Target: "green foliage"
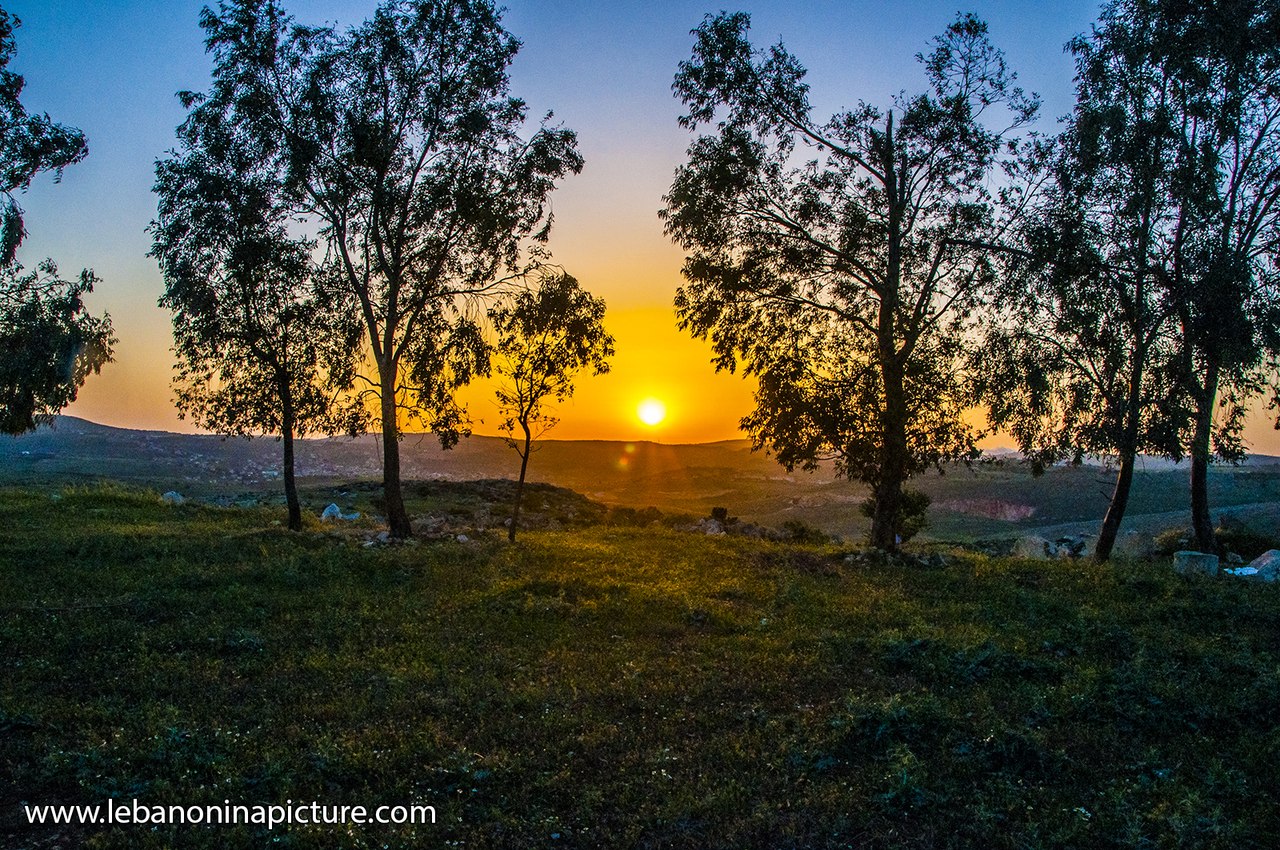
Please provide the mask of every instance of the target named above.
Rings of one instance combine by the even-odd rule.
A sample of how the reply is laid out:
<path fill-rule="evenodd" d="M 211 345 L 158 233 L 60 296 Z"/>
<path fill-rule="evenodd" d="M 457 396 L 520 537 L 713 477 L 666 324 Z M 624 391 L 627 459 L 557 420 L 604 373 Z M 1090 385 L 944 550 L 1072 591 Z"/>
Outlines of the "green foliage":
<path fill-rule="evenodd" d="M 758 447 L 769 449 L 786 468 L 810 468 L 830 457 L 842 473 L 873 486 L 873 537 L 882 548 L 895 548 L 903 482 L 931 465 L 974 453 L 974 432 L 962 417 L 969 398 L 963 359 L 971 314 L 983 303 L 996 277 L 993 252 L 1020 197 L 1019 160 L 1040 150 L 1017 134 L 1035 115 L 1039 103 L 1019 90 L 981 20 L 962 15 L 938 38 L 922 62 L 931 88 L 924 94 L 897 97 L 887 112 L 866 104 L 821 123 L 812 117 L 804 68 L 781 44 L 761 52 L 748 41 L 749 15 L 740 13 L 709 16 L 697 30 L 692 59 L 682 62 L 673 87 L 688 109 L 683 126 L 713 125 L 715 132 L 695 140 L 664 201 L 667 233 L 689 253 L 675 307 L 682 327 L 712 342 L 717 369 L 743 369 L 758 379 L 755 411 L 741 422 Z M 1009 185 L 997 199 L 987 189 L 996 173 Z M 797 165 L 806 149 L 819 156 Z"/>
<path fill-rule="evenodd" d="M 467 415 L 454 396 L 457 389 L 488 369 L 487 350 L 478 322 L 486 298 L 541 260 L 550 225 L 547 198 L 559 179 L 582 168 L 573 131 L 547 124 L 523 139 L 528 107 L 509 93 L 508 69 L 520 43 L 501 27 L 500 13 L 489 0 L 423 0 L 383 3 L 366 22 L 348 31 L 297 26 L 272 0 L 234 0 L 201 17 L 215 61 L 210 98 L 244 112 L 246 125 L 282 156 L 295 214 L 317 224 L 325 250 L 321 278 L 343 296 L 367 344 L 364 373 L 351 384 L 362 401 L 375 399 L 382 432 L 389 521 L 396 537 L 410 534 L 400 489 L 398 443 L 404 422 L 421 421 L 450 446 L 469 431 Z"/>
<path fill-rule="evenodd" d="M 333 403 L 335 385 L 347 384 L 361 328 L 347 317 L 351 298 L 323 287 L 313 268 L 314 241 L 290 235 L 293 217 L 281 153 L 252 135 L 254 116 L 244 114 L 239 104 L 214 97 L 188 95 L 195 105 L 178 132 L 182 149 L 157 163 L 158 220 L 152 223 L 153 247 L 167 286 L 159 303 L 173 311 L 175 350 L 179 361 L 175 380 L 176 402 L 181 415 L 191 415 L 201 427 L 223 434 L 334 432 L 340 421 Z"/>
<path fill-rule="evenodd" d="M 62 280 L 54 263 L 46 260 L 35 270 L 27 273 L 16 262 L 0 268 L 0 433 L 17 434 L 34 429 L 38 423 L 49 422 L 58 411 L 75 400 L 78 390 L 90 373 L 97 373 L 110 359 L 115 340 L 108 317 L 97 318 L 87 313 L 82 300 L 98 279 L 87 269 L 74 281 Z"/>
<path fill-rule="evenodd" d="M 520 548 L 487 541 L 366 549 L 321 532 L 292 535 L 271 526 L 279 511 L 163 506 L 153 493 L 112 487 L 0 492 L 0 634 L 8 664 L 0 704 L 0 762 L 24 801 L 93 804 L 112 794 L 156 804 L 284 801 L 423 803 L 438 807 L 438 824 L 414 829 L 245 828 L 59 829 L 60 841 L 91 847 L 257 847 L 274 840 L 292 847 L 538 846 L 559 841 L 584 846 L 963 848 L 1150 846 L 1210 848 L 1271 846 L 1280 838 L 1280 805 L 1256 792 L 1274 772 L 1274 706 L 1280 699 L 1275 659 L 1276 587 L 1184 579 L 1155 566 L 1103 567 L 954 557 L 943 570 L 894 565 L 848 567 L 838 549 L 604 526 L 571 534 L 528 531 Z M 23 823 L 17 803 L 0 809 L 0 833 L 38 843 L 54 834 Z"/>
<path fill-rule="evenodd" d="M 0 434 L 19 434 L 33 429 L 73 401 L 85 379 L 110 361 L 114 339 L 109 318 L 89 315 L 82 300 L 99 280 L 87 269 L 74 280 L 62 280 L 53 261 L 46 260 L 28 273 L 16 260 L 17 251 L 26 234 L 22 210 L 13 194 L 27 189 L 35 175 L 52 170 L 56 183 L 66 166 L 79 162 L 88 154 L 85 139 L 79 130 L 54 123 L 47 114 L 29 115 L 20 100 L 25 80 L 7 67 L 17 51 L 13 32 L 19 25 L 18 19 L 0 8 Z"/>
<path fill-rule="evenodd" d="M 523 459 L 528 451 L 528 441 L 552 429 L 558 420 L 547 412 L 545 404 L 565 402 L 574 393 L 574 374 L 588 367 L 595 376 L 609 372 L 608 358 L 614 354 L 613 339 L 603 328 L 605 302 L 580 288 L 575 278 L 561 271 L 543 270 L 535 288 L 519 290 L 490 308 L 489 317 L 497 336 L 491 364 L 501 383 L 495 393 L 503 420 L 501 428 Z M 523 439 L 516 440 L 517 427 Z"/>
<path fill-rule="evenodd" d="M 604 329 L 605 302 L 579 287 L 577 280 L 562 271 L 542 270 L 535 289 L 523 289 L 490 309 L 489 318 L 497 335 L 492 364 L 500 382 L 495 390 L 500 415 L 504 417 L 500 426 L 509 445 L 520 455 L 521 463 L 509 535 L 514 542 L 520 517 L 521 501 L 534 440 L 546 434 L 559 420 L 547 410 L 548 403 L 561 403 L 573 395 L 575 373 L 589 367 L 596 376 L 608 372 L 608 358 L 614 354 L 613 339 Z"/>

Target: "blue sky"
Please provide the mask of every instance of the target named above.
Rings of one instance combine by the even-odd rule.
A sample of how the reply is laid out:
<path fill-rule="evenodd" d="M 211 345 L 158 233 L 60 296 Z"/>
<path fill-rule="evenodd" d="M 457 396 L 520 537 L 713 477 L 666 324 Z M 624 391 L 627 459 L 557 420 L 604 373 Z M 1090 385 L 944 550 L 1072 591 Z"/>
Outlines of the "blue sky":
<path fill-rule="evenodd" d="M 681 107 L 669 92 L 676 64 L 690 54 L 691 31 L 708 12 L 739 8 L 752 13 L 754 41 L 761 45 L 782 39 L 809 70 L 814 104 L 822 115 L 865 101 L 885 105 L 894 91 L 920 89 L 924 80 L 914 57 L 961 10 L 979 13 L 1025 86 L 1045 97 L 1046 128 L 1070 109 L 1072 63 L 1062 46 L 1072 36 L 1088 29 L 1098 10 L 1094 2 L 817 2 L 570 2 L 510 0 L 504 24 L 525 43 L 512 71 L 512 91 L 527 101 L 534 116 L 553 108 L 559 121 L 578 131 L 587 169 L 556 193 L 555 257 L 622 315 L 626 310 L 659 322 L 678 284 L 681 256 L 663 235 L 655 212 L 691 137 L 675 123 Z M 169 401 L 169 316 L 154 305 L 164 288 L 154 261 L 148 258 L 154 164 L 174 143 L 174 129 L 184 116 L 174 92 L 206 86 L 209 68 L 198 23 L 200 1 L 0 0 L 0 5 L 22 19 L 14 70 L 26 75 L 25 105 L 85 131 L 91 148 L 87 161 L 68 170 L 60 186 L 42 177 L 23 198 L 30 235 L 21 255 L 27 263 L 52 256 L 68 274 L 92 266 L 103 280 L 90 305 L 111 312 L 121 340 L 116 363 L 88 383 L 71 412 L 109 424 L 190 429 L 178 423 Z M 629 340 L 619 333 L 619 355 L 611 381 L 636 383 L 654 351 L 687 353 L 689 376 L 710 374 L 705 348 L 681 337 L 671 321 Z M 297 1 L 284 4 L 300 22 L 355 25 L 372 11 L 374 2 Z M 719 413 L 721 438 L 734 437 L 740 412 Z M 745 403 L 745 389 L 724 384 L 729 406 Z M 653 376 L 660 391 L 679 394 L 668 386 L 680 376 Z M 708 422 L 690 422 L 689 435 L 707 433 Z M 603 391 L 582 387 L 579 398 Z"/>

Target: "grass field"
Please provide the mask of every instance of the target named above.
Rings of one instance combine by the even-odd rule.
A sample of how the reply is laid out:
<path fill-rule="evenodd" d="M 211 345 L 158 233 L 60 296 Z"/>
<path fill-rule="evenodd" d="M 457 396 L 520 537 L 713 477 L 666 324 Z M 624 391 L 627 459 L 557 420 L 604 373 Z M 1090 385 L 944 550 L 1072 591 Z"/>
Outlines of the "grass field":
<path fill-rule="evenodd" d="M 1176 577 L 1161 565 L 1022 562 L 951 553 L 945 566 L 846 564 L 846 549 L 699 536 L 657 528 L 527 532 L 514 547 L 498 536 L 373 548 L 318 526 L 297 536 L 282 529 L 278 510 L 164 506 L 153 492 L 99 486 L 87 489 L 0 490 L 0 847 L 933 848 L 1280 847 L 1280 800 L 1274 792 L 1280 745 L 1280 588 Z M 30 826 L 23 804 L 97 804 L 110 797 L 153 805 L 219 803 L 425 804 L 436 808 L 436 824 L 411 827 Z"/>

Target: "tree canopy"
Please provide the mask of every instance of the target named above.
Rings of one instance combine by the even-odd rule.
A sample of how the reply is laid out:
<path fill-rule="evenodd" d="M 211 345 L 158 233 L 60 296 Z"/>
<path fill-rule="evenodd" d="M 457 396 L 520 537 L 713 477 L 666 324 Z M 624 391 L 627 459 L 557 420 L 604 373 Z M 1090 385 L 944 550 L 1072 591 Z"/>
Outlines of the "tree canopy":
<path fill-rule="evenodd" d="M 1023 132 L 1037 113 L 1038 101 L 1020 89 L 980 19 L 961 15 L 920 56 L 930 87 L 921 94 L 897 96 L 887 110 L 865 103 L 821 121 L 813 117 L 803 65 L 780 44 L 761 51 L 749 42 L 749 15 L 738 13 L 708 17 L 697 30 L 692 58 L 681 63 L 673 88 L 689 110 L 680 122 L 691 129 L 710 124 L 714 132 L 693 142 L 668 194 L 663 215 L 670 236 L 689 253 L 675 307 L 682 327 L 712 342 L 718 369 L 742 367 L 759 381 L 755 410 L 742 423 L 758 447 L 768 448 L 789 469 L 833 457 L 840 472 L 871 485 L 872 543 L 894 550 L 919 499 L 903 499 L 903 482 L 931 465 L 974 454 L 975 432 L 962 415 L 971 398 L 963 363 L 967 326 L 997 277 L 993 248 L 1005 235 L 1022 195 L 1020 168 L 1040 150 Z M 994 197 L 988 187 L 997 175 L 1007 187 Z"/>
<path fill-rule="evenodd" d="M 411 533 L 401 494 L 398 442 L 407 419 L 421 418 L 449 446 L 466 430 L 466 414 L 455 402 L 453 390 L 487 368 L 487 353 L 480 327 L 482 300 L 529 271 L 528 245 L 545 242 L 551 220 L 547 197 L 559 179 L 582 168 L 574 133 L 546 122 L 527 139 L 520 135 L 528 113 L 525 103 L 509 94 L 508 68 L 520 43 L 502 28 L 499 11 L 487 0 L 391 0 L 379 6 L 372 18 L 350 31 L 296 26 L 272 0 L 235 0 L 205 14 L 203 21 L 215 59 L 212 98 L 237 102 L 259 132 L 270 136 L 285 161 L 297 213 L 316 223 L 325 254 L 321 275 L 350 295 L 354 315 L 363 326 L 368 367 L 358 388 L 376 396 L 382 436 L 385 495 L 392 534 L 401 538 Z"/>
<path fill-rule="evenodd" d="M 172 310 L 178 370 L 175 380 L 176 403 L 181 415 L 190 415 L 200 426 L 224 434 L 277 434 L 283 441 L 283 475 L 291 529 L 301 530 L 301 510 L 295 483 L 294 439 L 314 430 L 332 432 L 344 426 L 338 395 L 349 382 L 360 331 L 347 308 L 349 297 L 333 287 L 325 288 L 316 273 L 313 240 L 290 233 L 295 225 L 281 159 L 257 138 L 233 104 L 186 94 L 193 111 L 178 131 L 181 148 L 157 164 L 158 220 L 152 223 L 153 255 L 158 258 L 167 288 L 159 303 Z"/>
<path fill-rule="evenodd" d="M 533 443 L 559 422 L 548 406 L 562 403 L 574 394 L 574 376 L 589 367 L 596 376 L 609 371 L 608 359 L 614 354 L 614 339 L 604 329 L 605 302 L 582 289 L 575 278 L 561 271 L 546 269 L 534 289 L 521 289 L 489 310 L 489 317 L 497 336 L 492 364 L 499 382 L 496 392 L 503 434 L 522 460 L 508 539 L 515 540 L 525 479 Z"/>
<path fill-rule="evenodd" d="M 71 281 L 61 278 L 54 262 L 47 259 L 30 272 L 17 263 L 17 251 L 26 234 L 23 212 L 14 195 L 27 189 L 36 174 L 52 171 L 56 181 L 66 166 L 79 162 L 88 154 L 85 138 L 79 130 L 55 123 L 46 115 L 29 115 L 20 100 L 25 80 L 7 67 L 17 51 L 14 35 L 20 21 L 0 8 L 0 433 L 18 434 L 32 429 L 72 402 L 86 378 L 110 361 L 114 339 L 109 318 L 90 316 L 82 300 L 99 279 L 87 269 Z"/>

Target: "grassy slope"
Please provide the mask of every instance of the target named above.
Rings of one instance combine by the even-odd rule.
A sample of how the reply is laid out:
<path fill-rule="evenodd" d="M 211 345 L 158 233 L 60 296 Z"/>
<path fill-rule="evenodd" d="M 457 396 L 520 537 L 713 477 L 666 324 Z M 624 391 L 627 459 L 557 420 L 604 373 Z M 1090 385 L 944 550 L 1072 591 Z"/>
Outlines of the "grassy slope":
<path fill-rule="evenodd" d="M 1280 588 L 1178 579 L 1157 568 L 959 559 L 946 569 L 845 567 L 837 551 L 641 529 L 526 534 L 515 548 L 494 540 L 369 549 L 317 533 L 289 535 L 271 511 L 162 506 L 153 494 L 100 487 L 61 495 L 10 489 L 0 499 L 0 846 L 181 847 L 333 846 L 610 847 L 1273 847 L 1280 844 L 1280 802 L 1272 792 L 1280 751 Z M 119 827 L 99 833 L 25 827 L 18 802 L 96 802 L 109 795 L 159 802 L 429 803 L 440 812 L 436 826 L 351 832 Z"/>

